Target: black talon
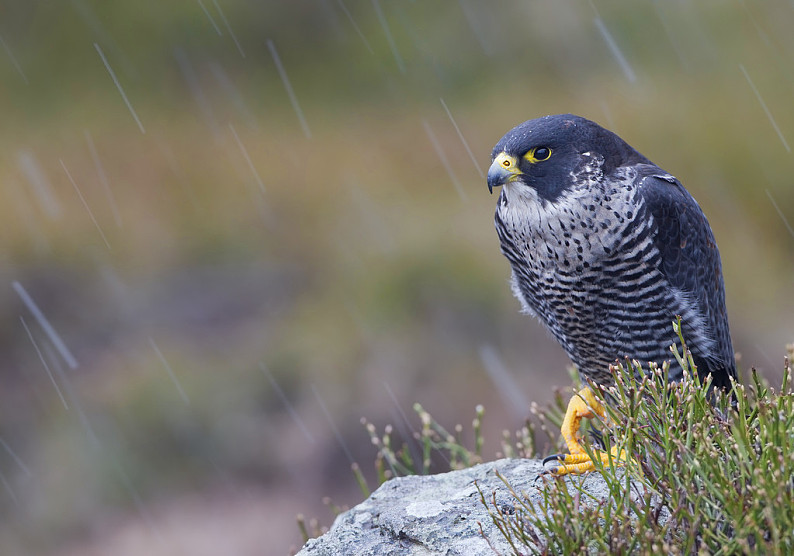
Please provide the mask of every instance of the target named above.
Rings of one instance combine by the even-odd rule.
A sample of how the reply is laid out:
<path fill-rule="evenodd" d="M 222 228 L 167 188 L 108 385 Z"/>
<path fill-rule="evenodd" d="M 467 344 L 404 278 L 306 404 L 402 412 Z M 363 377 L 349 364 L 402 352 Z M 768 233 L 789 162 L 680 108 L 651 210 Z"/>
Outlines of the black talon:
<path fill-rule="evenodd" d="M 566 454 L 559 453 L 561 454 L 554 454 L 547 457 L 542 460 L 542 464 L 544 469 L 539 476 L 546 476 L 550 475 L 554 477 L 559 476 L 559 472 L 564 466 L 564 462 Z M 545 466 L 549 463 L 563 463 L 563 465 L 554 465 L 550 467 Z"/>
<path fill-rule="evenodd" d="M 551 461 L 564 462 L 565 458 L 565 454 L 559 453 L 561 454 L 554 454 L 547 457 L 542 460 L 542 463 L 545 467 L 545 464 L 551 462 Z"/>

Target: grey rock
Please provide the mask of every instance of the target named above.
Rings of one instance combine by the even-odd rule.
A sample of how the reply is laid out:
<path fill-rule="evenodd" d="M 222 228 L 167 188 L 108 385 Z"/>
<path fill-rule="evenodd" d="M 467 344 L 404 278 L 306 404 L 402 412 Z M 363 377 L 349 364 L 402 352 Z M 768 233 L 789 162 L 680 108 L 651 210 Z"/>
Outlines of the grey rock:
<path fill-rule="evenodd" d="M 518 459 L 503 459 L 462 470 L 435 475 L 401 477 L 387 481 L 364 502 L 337 517 L 331 529 L 321 537 L 308 541 L 297 556 L 329 556 L 333 555 L 380 556 L 384 555 L 415 556 L 445 555 L 490 556 L 513 553 L 511 547 L 495 526 L 477 489 L 478 485 L 492 509 L 494 501 L 507 514 L 517 503 L 505 483 L 495 474 L 496 469 L 515 491 L 525 496 L 536 508 L 540 505 L 544 481 L 537 479 L 543 468 L 540 460 Z M 608 489 L 600 473 L 591 473 L 584 476 L 564 478 L 569 489 L 575 489 L 574 482 L 591 495 L 593 504 L 608 497 Z"/>

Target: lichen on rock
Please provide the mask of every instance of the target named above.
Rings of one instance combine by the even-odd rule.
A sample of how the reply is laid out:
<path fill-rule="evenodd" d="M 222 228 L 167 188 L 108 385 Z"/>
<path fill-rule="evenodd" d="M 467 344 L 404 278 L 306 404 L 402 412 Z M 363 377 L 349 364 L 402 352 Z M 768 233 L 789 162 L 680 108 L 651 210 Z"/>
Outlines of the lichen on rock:
<path fill-rule="evenodd" d="M 514 493 L 520 493 L 525 503 L 538 509 L 542 508 L 544 481 L 537 479 L 543 469 L 540 459 L 502 459 L 461 470 L 434 475 L 400 477 L 387 481 L 364 502 L 337 517 L 331 529 L 321 537 L 309 540 L 297 555 L 302 556 L 324 556 L 352 554 L 362 556 L 397 555 L 401 556 L 438 555 L 493 556 L 497 554 L 514 554 L 513 548 L 494 523 L 489 512 L 496 508 L 503 514 L 511 514 L 519 503 Z M 585 490 L 591 503 L 608 498 L 609 489 L 600 474 L 592 473 L 586 476 L 564 478 L 569 490 Z"/>

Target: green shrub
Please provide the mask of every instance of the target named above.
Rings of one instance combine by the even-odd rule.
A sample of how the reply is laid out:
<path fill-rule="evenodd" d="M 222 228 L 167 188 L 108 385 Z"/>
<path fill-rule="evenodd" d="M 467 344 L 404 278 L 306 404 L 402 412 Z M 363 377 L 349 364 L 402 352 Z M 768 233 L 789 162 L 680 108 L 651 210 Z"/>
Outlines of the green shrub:
<path fill-rule="evenodd" d="M 518 554 L 608 553 L 613 554 L 737 554 L 742 553 L 789 554 L 794 551 L 794 399 L 789 388 L 791 347 L 785 361 L 781 391 L 775 392 L 753 370 L 749 386 L 734 385 L 735 398 L 717 391 L 709 394 L 708 384 L 700 384 L 682 338 L 683 351 L 674 353 L 688 378 L 678 383 L 667 383 L 667 368 L 654 368 L 644 374 L 638 361 L 614 367 L 615 386 L 608 389 L 594 388 L 596 395 L 607 405 L 608 434 L 603 435 L 608 451 L 612 442 L 632 456 L 625 466 L 604 467 L 596 457 L 596 466 L 609 487 L 609 498 L 584 505 L 582 497 L 590 495 L 582 488 L 583 478 L 561 480 L 549 477 L 539 487 L 544 495 L 541 507 L 532 506 L 519 493 L 514 493 L 520 510 L 512 515 L 502 514 L 497 506 L 489 507 L 492 518 Z"/>

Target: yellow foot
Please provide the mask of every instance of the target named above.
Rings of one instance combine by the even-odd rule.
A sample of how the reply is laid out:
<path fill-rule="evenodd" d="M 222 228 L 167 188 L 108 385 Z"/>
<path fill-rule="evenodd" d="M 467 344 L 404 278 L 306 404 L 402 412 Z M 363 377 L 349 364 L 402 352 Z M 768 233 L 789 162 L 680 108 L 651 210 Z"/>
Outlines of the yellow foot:
<path fill-rule="evenodd" d="M 557 454 L 547 457 L 543 460 L 544 472 L 557 476 L 561 476 L 569 474 L 580 474 L 596 470 L 595 465 L 591 458 L 585 453 L 579 454 Z M 603 466 L 616 465 L 622 465 L 625 461 L 625 453 L 621 450 L 619 454 L 617 448 L 612 447 L 609 454 L 602 451 L 595 451 L 594 456 L 600 459 Z"/>
<path fill-rule="evenodd" d="M 548 457 L 543 460 L 545 472 L 558 476 L 569 474 L 579 474 L 595 470 L 595 465 L 582 446 L 579 439 L 579 427 L 583 418 L 592 418 L 597 415 L 603 419 L 605 418 L 605 410 L 603 406 L 595 397 L 590 388 L 586 387 L 581 390 L 571 398 L 561 427 L 561 431 L 570 454 L 556 454 Z M 626 459 L 625 453 L 613 447 L 609 453 L 598 451 L 594 452 L 594 456 L 599 458 L 603 465 L 610 465 L 610 461 L 614 464 L 622 464 Z"/>

